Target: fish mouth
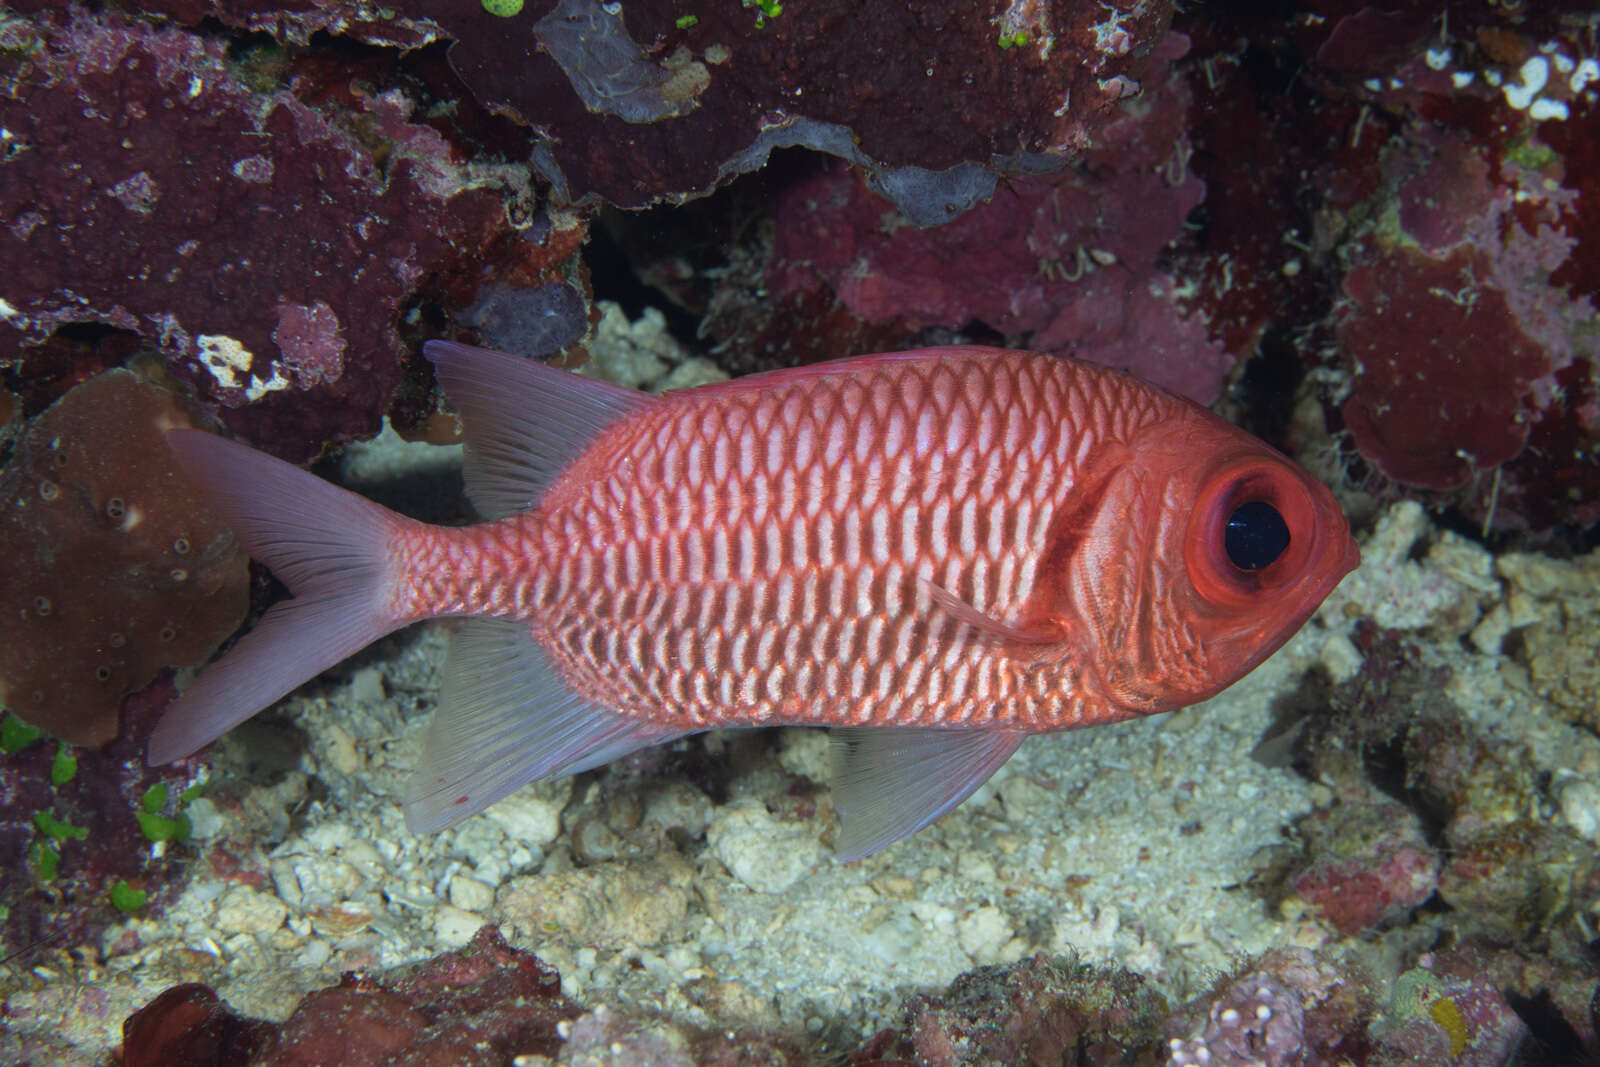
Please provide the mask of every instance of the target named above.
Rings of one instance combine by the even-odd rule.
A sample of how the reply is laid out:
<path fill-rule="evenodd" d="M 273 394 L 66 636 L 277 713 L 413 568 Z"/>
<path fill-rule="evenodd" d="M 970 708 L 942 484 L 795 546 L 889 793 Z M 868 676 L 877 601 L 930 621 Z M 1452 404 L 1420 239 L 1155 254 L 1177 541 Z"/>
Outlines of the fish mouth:
<path fill-rule="evenodd" d="M 1318 529 L 1328 531 L 1331 535 L 1327 550 L 1314 550 L 1312 559 L 1327 559 L 1330 565 L 1318 598 L 1318 603 L 1334 590 L 1344 578 L 1359 567 L 1361 560 L 1360 548 L 1351 532 L 1349 519 L 1326 486 L 1306 474 L 1305 477 L 1314 496 Z M 1342 551 L 1334 546 L 1342 540 Z"/>
<path fill-rule="evenodd" d="M 1338 565 L 1333 570 L 1331 583 L 1328 588 L 1330 592 L 1347 575 L 1359 567 L 1361 560 L 1360 548 L 1350 530 L 1348 516 L 1334 503 L 1331 515 L 1327 517 L 1328 524 L 1339 530 L 1344 543 L 1343 552 Z"/>
<path fill-rule="evenodd" d="M 1345 578 L 1359 567 L 1361 560 L 1360 548 L 1346 526 L 1343 532 L 1343 549 L 1337 557 L 1337 562 L 1327 568 L 1326 572 L 1307 585 L 1311 594 L 1307 607 L 1306 616 L 1312 615 Z M 1342 513 L 1335 516 L 1336 521 L 1344 522 Z"/>
<path fill-rule="evenodd" d="M 1361 555 L 1359 546 L 1353 537 L 1347 534 L 1346 539 L 1346 551 L 1340 576 L 1341 579 L 1359 567 L 1361 560 Z"/>

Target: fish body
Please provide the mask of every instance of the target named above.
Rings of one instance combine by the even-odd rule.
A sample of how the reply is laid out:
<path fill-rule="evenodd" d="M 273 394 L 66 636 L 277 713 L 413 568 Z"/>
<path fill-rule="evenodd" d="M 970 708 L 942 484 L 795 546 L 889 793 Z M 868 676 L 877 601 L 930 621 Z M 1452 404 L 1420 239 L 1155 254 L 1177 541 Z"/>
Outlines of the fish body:
<path fill-rule="evenodd" d="M 406 806 L 415 828 L 445 826 L 537 777 L 590 768 L 636 748 L 714 727 L 806 725 L 835 727 L 842 855 L 861 856 L 926 824 L 982 784 L 1027 734 L 1105 723 L 1193 704 L 1231 684 L 1288 639 L 1358 558 L 1332 494 L 1291 461 L 1203 409 L 1118 372 L 1055 357 L 999 349 L 951 348 L 864 357 L 761 375 L 653 398 L 487 351 L 434 342 L 428 352 L 467 429 L 469 494 L 488 521 L 466 528 L 439 528 L 404 519 L 241 447 L 174 434 L 178 456 L 213 491 L 248 547 L 280 570 L 296 596 L 229 654 L 262 668 L 325 630 L 314 673 L 383 633 L 421 618 L 463 616 L 430 743 Z M 152 759 L 180 756 L 275 699 L 223 658 L 179 700 L 152 738 Z M 333 522 L 361 532 L 341 551 L 309 536 Z M 271 465 L 265 493 L 236 485 L 238 465 Z M 284 528 L 284 506 L 304 511 L 326 504 L 309 531 Z M 274 690 L 307 678 L 304 663 L 271 669 Z"/>

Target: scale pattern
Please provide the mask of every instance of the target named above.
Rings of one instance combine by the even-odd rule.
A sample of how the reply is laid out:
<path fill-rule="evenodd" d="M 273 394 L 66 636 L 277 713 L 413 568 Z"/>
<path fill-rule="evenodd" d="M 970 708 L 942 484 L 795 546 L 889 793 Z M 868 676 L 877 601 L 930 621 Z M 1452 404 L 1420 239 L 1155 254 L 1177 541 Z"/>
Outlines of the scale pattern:
<path fill-rule="evenodd" d="M 685 729 L 717 725 L 993 725 L 1041 731 L 1125 717 L 1089 692 L 1081 665 L 1068 655 L 1046 663 L 986 637 L 935 603 L 917 580 L 932 582 L 996 621 L 1024 618 L 1054 518 L 1071 503 L 1098 448 L 1184 410 L 1167 396 L 1116 374 L 1067 361 L 1019 353 L 995 358 L 882 358 L 846 374 L 791 375 L 775 386 L 754 377 L 664 400 L 612 427 L 549 488 L 536 510 L 463 531 L 417 530 L 404 551 L 414 614 L 491 614 L 525 619 L 569 683 L 594 702 Z"/>

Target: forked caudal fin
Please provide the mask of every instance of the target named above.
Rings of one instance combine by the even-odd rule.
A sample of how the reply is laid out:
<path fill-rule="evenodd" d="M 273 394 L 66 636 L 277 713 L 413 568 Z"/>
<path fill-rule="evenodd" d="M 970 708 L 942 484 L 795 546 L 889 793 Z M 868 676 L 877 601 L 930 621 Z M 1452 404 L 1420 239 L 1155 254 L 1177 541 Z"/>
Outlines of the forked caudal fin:
<path fill-rule="evenodd" d="M 405 520 L 373 503 L 254 449 L 204 432 L 178 429 L 167 432 L 167 441 L 186 474 L 203 489 L 253 558 L 264 561 L 295 596 L 272 607 L 255 627 L 195 681 L 166 712 L 150 738 L 147 755 L 150 764 L 168 763 L 196 750 L 372 642 L 412 620 L 393 618 L 387 610 L 389 537 Z"/>

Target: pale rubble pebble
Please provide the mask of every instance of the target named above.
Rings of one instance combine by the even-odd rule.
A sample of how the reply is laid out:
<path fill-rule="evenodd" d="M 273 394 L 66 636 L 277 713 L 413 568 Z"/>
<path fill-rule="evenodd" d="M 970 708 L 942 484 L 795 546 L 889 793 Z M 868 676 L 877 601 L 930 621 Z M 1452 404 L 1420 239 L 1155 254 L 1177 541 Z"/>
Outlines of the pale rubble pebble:
<path fill-rule="evenodd" d="M 309 826 L 299 839 L 299 847 L 305 851 L 340 857 L 365 878 L 382 878 L 387 872 L 387 862 L 381 849 L 382 841 L 374 843 L 350 822 L 335 818 Z M 294 851 L 294 846 L 287 843 L 277 850 L 282 854 Z"/>
<path fill-rule="evenodd" d="M 1363 667 L 1363 658 L 1359 650 L 1346 634 L 1341 632 L 1330 635 L 1320 646 L 1318 661 L 1327 672 L 1331 680 L 1336 684 L 1348 681 L 1359 675 Z"/>
<path fill-rule="evenodd" d="M 1550 701 L 1559 717 L 1594 729 L 1600 722 L 1600 659 L 1594 652 L 1600 645 L 1600 550 L 1572 560 L 1555 560 L 1519 553 L 1505 555 L 1497 563 L 1497 570 L 1510 584 L 1507 625 L 1517 630 L 1521 638 L 1515 659 L 1526 669 L 1534 693 Z"/>
<path fill-rule="evenodd" d="M 892 874 L 881 877 L 874 882 L 874 888 L 885 896 L 902 900 L 909 900 L 915 895 L 916 885 L 912 879 L 904 875 L 898 874 Z"/>
<path fill-rule="evenodd" d="M 1427 535 L 1431 528 L 1425 509 L 1415 500 L 1403 500 L 1393 505 L 1379 521 L 1363 547 L 1363 557 L 1370 556 L 1381 565 L 1388 566 L 1405 558 L 1419 539 Z"/>
<path fill-rule="evenodd" d="M 1498 655 L 1502 652 L 1504 640 L 1512 629 L 1511 613 L 1506 603 L 1502 602 L 1495 605 L 1480 621 L 1469 634 L 1469 638 L 1474 648 L 1486 655 Z"/>
<path fill-rule="evenodd" d="M 1573 831 L 1591 843 L 1600 844 L 1600 784 L 1589 778 L 1569 775 L 1557 783 L 1555 793 L 1560 813 L 1563 819 Z"/>
<path fill-rule="evenodd" d="M 1012 774 L 1007 776 L 998 783 L 996 790 L 1006 811 L 1007 817 L 1016 820 L 1026 818 L 1029 812 L 1040 810 L 1050 803 L 1050 792 L 1027 775 Z"/>
<path fill-rule="evenodd" d="M 568 833 L 574 857 L 585 865 L 590 865 L 617 860 L 637 852 L 602 817 L 584 816 L 575 820 Z"/>
<path fill-rule="evenodd" d="M 959 945 L 975 963 L 984 964 L 997 962 L 1001 948 L 1012 939 L 1014 931 L 1006 916 L 998 907 L 984 906 L 970 912 L 959 920 L 957 927 Z"/>
<path fill-rule="evenodd" d="M 699 356 L 694 356 L 689 358 L 662 377 L 651 383 L 649 387 L 652 392 L 663 392 L 700 386 L 728 380 L 728 373 L 710 360 Z"/>
<path fill-rule="evenodd" d="M 473 866 L 477 878 L 487 884 L 498 887 L 511 873 L 507 854 L 507 841 L 498 824 L 484 817 L 472 817 L 448 832 L 448 850 L 450 854 Z"/>
<path fill-rule="evenodd" d="M 561 815 L 571 796 L 572 778 L 565 777 L 535 783 L 516 792 L 485 810 L 485 817 L 499 827 L 508 839 L 528 849 L 542 849 L 557 838 L 561 831 Z"/>
<path fill-rule="evenodd" d="M 277 843 L 288 836 L 290 823 L 289 813 L 301 809 L 308 794 L 310 778 L 301 770 L 287 771 L 277 783 L 248 791 L 241 798 L 242 811 L 241 817 L 246 823 L 260 828 L 257 835 L 258 839 Z"/>
<path fill-rule="evenodd" d="M 566 1067 L 695 1067 L 685 1036 L 678 1028 L 664 1021 L 643 1022 L 625 1017 L 601 1005 L 592 1012 L 559 1024 L 558 1033 L 567 1040 L 561 1052 L 560 1062 Z"/>
<path fill-rule="evenodd" d="M 670 947 L 664 955 L 664 961 L 677 972 L 679 978 L 688 978 L 701 977 L 704 972 L 700 971 L 701 963 L 701 956 L 693 949 L 684 945 Z"/>
<path fill-rule="evenodd" d="M 448 948 L 458 948 L 466 945 L 487 921 L 483 915 L 452 905 L 440 905 L 432 914 L 433 931 L 440 944 Z"/>
<path fill-rule="evenodd" d="M 1114 960 L 1117 937 L 1120 926 L 1120 913 L 1118 908 L 1109 906 L 1085 910 L 1074 907 L 1064 908 L 1053 920 L 1049 950 L 1057 954 L 1075 954 L 1092 963 L 1104 963 Z"/>
<path fill-rule="evenodd" d="M 1513 629 L 1517 629 L 1558 618 L 1561 610 L 1558 602 L 1533 592 L 1519 584 L 1514 584 L 1504 602 L 1508 613 L 1507 626 Z"/>
<path fill-rule="evenodd" d="M 815 826 L 805 823 L 786 822 L 775 817 L 758 800 L 742 800 L 721 809 L 714 815 L 707 831 L 707 841 L 712 851 L 736 879 L 757 892 L 775 894 L 788 890 L 824 860 L 824 851 L 816 836 Z"/>
<path fill-rule="evenodd" d="M 359 837 L 353 837 L 341 846 L 339 853 L 342 859 L 353 867 L 369 880 L 377 880 L 386 876 L 389 859 L 383 855 L 379 845 Z"/>
<path fill-rule="evenodd" d="M 596 301 L 602 316 L 587 347 L 590 358 L 577 373 L 656 393 L 728 380 L 727 373 L 710 360 L 700 356 L 690 356 L 669 331 L 664 315 L 656 307 L 645 308 L 638 319 L 630 321 L 621 307 L 611 300 Z"/>
<path fill-rule="evenodd" d="M 1425 559 L 1428 564 L 1464 585 L 1480 596 L 1491 600 L 1498 599 L 1501 593 L 1501 584 L 1494 576 L 1495 558 L 1483 546 L 1452 531 L 1442 531 Z"/>
<path fill-rule="evenodd" d="M 165 916 L 173 925 L 188 926 L 209 924 L 214 919 L 217 900 L 227 891 L 229 885 L 219 882 L 191 882 L 183 891 L 179 898 L 167 907 Z"/>
<path fill-rule="evenodd" d="M 345 902 L 338 905 L 320 909 L 307 916 L 311 932 L 343 950 L 368 944 L 374 935 L 376 915 L 372 907 L 356 902 Z M 291 929 L 299 924 L 291 922 Z"/>
<path fill-rule="evenodd" d="M 383 896 L 393 905 L 419 913 L 426 913 L 438 904 L 431 884 L 420 877 L 394 879 L 385 883 L 382 887 Z M 419 871 L 419 875 L 427 872 Z"/>
<path fill-rule="evenodd" d="M 1478 621 L 1478 595 L 1466 584 L 1447 573 L 1409 558 L 1416 544 L 1432 530 L 1426 513 L 1416 501 L 1397 502 L 1380 520 L 1362 548 L 1362 562 L 1355 572 L 1348 574 L 1317 612 L 1329 629 L 1341 630 L 1349 612 L 1369 615 L 1381 627 L 1411 631 L 1438 625 L 1448 637 L 1464 634 Z M 1471 553 L 1458 545 L 1445 554 L 1461 572 L 1480 582 Z"/>
<path fill-rule="evenodd" d="M 245 885 L 236 885 L 223 893 L 217 902 L 215 921 L 218 931 L 225 935 L 239 934 L 262 935 L 268 934 L 283 926 L 289 910 L 278 897 Z"/>
<path fill-rule="evenodd" d="M 687 873 L 664 861 L 645 865 L 608 864 L 551 875 L 519 876 L 511 879 L 496 895 L 495 916 L 513 925 L 520 934 L 541 942 L 557 936 L 563 941 L 614 949 L 627 946 L 647 947 L 682 938 L 689 896 L 681 884 Z"/>
<path fill-rule="evenodd" d="M 190 827 L 189 837 L 191 841 L 200 842 L 211 841 L 221 836 L 224 830 L 225 822 L 215 803 L 209 798 L 201 796 L 190 801 L 184 809 L 189 819 Z"/>
<path fill-rule="evenodd" d="M 473 877 L 458 873 L 452 877 L 448 894 L 451 904 L 462 910 L 476 912 L 485 912 L 492 907 L 494 899 L 494 891 L 492 887 Z"/>
<path fill-rule="evenodd" d="M 668 782 L 651 790 L 645 804 L 644 819 L 666 830 L 680 830 L 693 839 L 704 834 L 711 817 L 712 803 L 704 793 L 689 782 L 678 780 Z"/>
<path fill-rule="evenodd" d="M 333 956 L 333 946 L 327 941 L 320 938 L 309 938 L 300 948 L 297 954 L 291 958 L 290 965 L 297 969 L 314 971 L 328 965 Z"/>
<path fill-rule="evenodd" d="M 349 731 L 337 723 L 326 723 L 316 736 L 316 746 L 323 760 L 335 771 L 346 776 L 353 776 L 365 770 L 365 758 Z"/>
<path fill-rule="evenodd" d="M 669 964 L 663 957 L 649 951 L 642 950 L 628 954 L 630 965 L 641 971 L 662 987 L 668 987 L 680 980 L 679 972 Z"/>
<path fill-rule="evenodd" d="M 931 932 L 953 931 L 956 924 L 956 913 L 948 906 L 934 901 L 918 900 L 911 905 L 911 913 Z"/>
<path fill-rule="evenodd" d="M 286 855 L 280 853 L 268 863 L 268 874 L 279 897 L 297 910 L 303 910 L 327 907 L 356 895 L 372 881 L 361 869 L 341 858 L 314 856 L 304 852 L 292 851 Z"/>
<path fill-rule="evenodd" d="M 436 445 L 420 441 L 405 441 L 393 428 L 388 418 L 384 415 L 379 435 L 369 440 L 348 443 L 339 452 L 340 480 L 347 487 L 361 493 L 366 486 L 393 481 L 402 477 L 421 480 L 440 471 L 461 466 L 463 450 L 461 445 Z"/>
<path fill-rule="evenodd" d="M 771 1029 L 780 1025 L 778 1015 L 774 1009 L 774 997 L 753 987 L 748 982 L 732 979 L 713 979 L 706 982 L 703 989 L 707 1014 L 710 1019 L 719 1021 L 723 1026 L 740 1025 Z M 771 984 L 763 983 L 768 989 Z"/>
<path fill-rule="evenodd" d="M 1539 554 L 1516 552 L 1503 555 L 1496 562 L 1496 571 L 1521 591 L 1538 600 L 1552 600 L 1575 591 L 1572 583 L 1577 576 L 1570 563 Z"/>
<path fill-rule="evenodd" d="M 1442 585 L 1443 600 L 1427 623 L 1438 636 L 1447 639 L 1461 638 L 1475 628 L 1482 615 L 1482 604 L 1498 602 L 1501 592 L 1500 583 L 1491 576 L 1492 558 L 1482 547 L 1450 531 L 1443 531 L 1418 568 L 1425 575 L 1436 575 L 1453 585 Z"/>
<path fill-rule="evenodd" d="M 613 301 L 601 300 L 595 303 L 601 313 L 600 320 L 588 345 L 589 361 L 578 369 L 578 373 L 634 388 L 644 388 L 666 375 L 671 368 L 683 362 L 687 354 L 668 331 L 664 315 L 657 308 L 646 308 L 638 319 L 630 321 L 620 306 Z"/>
<path fill-rule="evenodd" d="M 298 845 L 286 844 L 285 849 L 298 848 L 305 851 L 333 854 L 346 847 L 352 842 L 358 839 L 358 833 L 348 822 L 337 819 L 331 819 L 310 825 L 299 836 Z"/>
<path fill-rule="evenodd" d="M 369 665 L 356 670 L 349 680 L 349 693 L 352 699 L 362 704 L 380 704 L 389 699 L 383 673 L 378 667 Z"/>
<path fill-rule="evenodd" d="M 827 730 L 804 728 L 789 728 L 782 731 L 778 760 L 781 767 L 791 774 L 820 783 L 827 783 L 831 778 L 830 745 Z"/>
<path fill-rule="evenodd" d="M 560 986 L 562 994 L 576 1002 L 583 1003 L 585 991 L 588 987 L 591 974 L 589 967 L 581 966 L 577 960 L 577 955 L 568 944 L 557 941 L 548 941 L 537 945 L 535 951 L 539 958 L 560 976 Z M 516 935 L 514 930 L 502 925 L 501 930 L 509 941 Z M 579 951 L 593 952 L 587 948 Z"/>
<path fill-rule="evenodd" d="M 863 955 L 886 964 L 900 964 L 913 959 L 920 942 L 926 935 L 925 927 L 906 909 L 898 909 L 868 931 L 857 940 Z"/>
<path fill-rule="evenodd" d="M 989 885 L 997 882 L 997 873 L 993 862 L 988 856 L 978 852 L 969 850 L 961 853 L 957 860 L 957 871 L 960 876 L 976 885 Z"/>

